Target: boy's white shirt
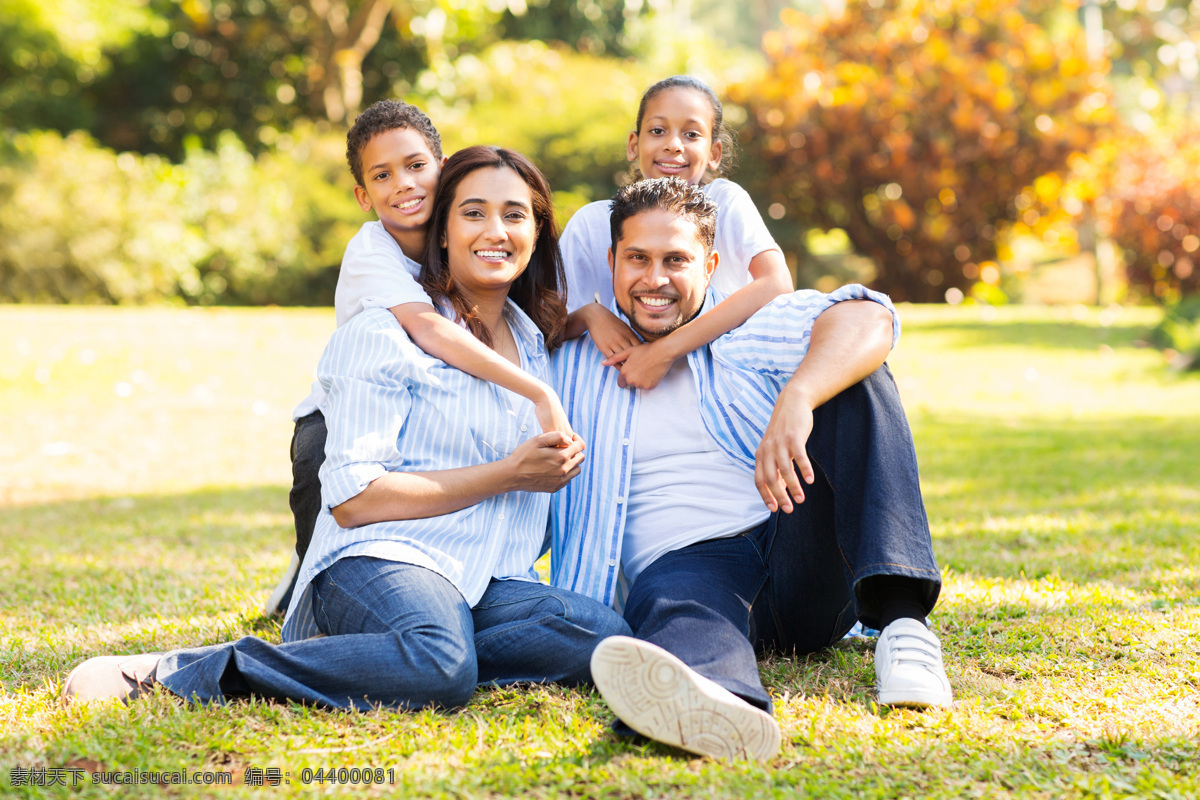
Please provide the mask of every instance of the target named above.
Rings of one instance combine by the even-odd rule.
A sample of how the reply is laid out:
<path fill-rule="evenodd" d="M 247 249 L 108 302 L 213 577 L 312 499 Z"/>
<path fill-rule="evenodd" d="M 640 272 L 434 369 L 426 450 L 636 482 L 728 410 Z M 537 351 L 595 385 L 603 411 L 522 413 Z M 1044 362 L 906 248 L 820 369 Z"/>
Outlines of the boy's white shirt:
<path fill-rule="evenodd" d="M 398 244 L 378 220 L 365 223 L 346 246 L 335 291 L 335 323 L 339 328 L 363 310 L 376 307 L 389 308 L 400 304 L 413 302 L 432 304 L 431 299 L 417 281 L 421 265 L 405 255 Z M 321 408 L 325 394 L 318 381 L 314 380 L 310 394 L 294 409 L 292 417 L 297 420 Z"/>
<path fill-rule="evenodd" d="M 780 249 L 747 192 L 737 184 L 725 179 L 718 179 L 702 187 L 718 207 L 715 246 L 720 258 L 710 284 L 718 294 L 727 296 L 753 281 L 748 269 L 751 260 L 761 252 Z M 580 209 L 568 222 L 560 240 L 567 281 L 567 304 L 569 312 L 596 300 L 607 308 L 613 298 L 611 272 L 606 258 L 611 242 L 609 219 L 610 202 L 605 200 L 591 203 Z"/>

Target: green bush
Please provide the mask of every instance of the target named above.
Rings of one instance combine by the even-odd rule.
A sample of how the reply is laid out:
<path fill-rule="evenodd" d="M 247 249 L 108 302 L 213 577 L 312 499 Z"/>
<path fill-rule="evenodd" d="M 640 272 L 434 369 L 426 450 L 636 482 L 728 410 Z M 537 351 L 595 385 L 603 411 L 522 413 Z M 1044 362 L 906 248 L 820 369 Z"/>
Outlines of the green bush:
<path fill-rule="evenodd" d="M 7 136 L 0 166 L 0 301 L 57 303 L 141 303 L 174 300 L 192 304 L 329 304 L 344 244 L 364 218 L 351 198 L 339 144 L 313 136 L 296 137 L 307 143 L 288 152 L 252 157 L 232 134 L 222 137 L 215 152 L 192 147 L 179 165 L 157 157 L 114 152 L 98 146 L 85 135 L 39 132 Z"/>
<path fill-rule="evenodd" d="M 415 92 L 407 99 L 426 110 L 440 130 L 448 154 L 469 144 L 500 144 L 525 154 L 539 167 L 555 191 L 561 224 L 584 203 L 612 196 L 626 168 L 625 141 L 634 124 L 641 91 L 662 76 L 632 62 L 580 54 L 563 47 L 548 46 L 540 42 L 505 42 L 494 46 L 479 56 L 464 56 L 429 73 L 429 92 Z"/>
<path fill-rule="evenodd" d="M 1157 347 L 1176 351 L 1179 355 L 1172 361 L 1179 369 L 1200 370 L 1200 295 L 1192 295 L 1167 308 L 1163 320 L 1151 331 L 1150 340 Z"/>

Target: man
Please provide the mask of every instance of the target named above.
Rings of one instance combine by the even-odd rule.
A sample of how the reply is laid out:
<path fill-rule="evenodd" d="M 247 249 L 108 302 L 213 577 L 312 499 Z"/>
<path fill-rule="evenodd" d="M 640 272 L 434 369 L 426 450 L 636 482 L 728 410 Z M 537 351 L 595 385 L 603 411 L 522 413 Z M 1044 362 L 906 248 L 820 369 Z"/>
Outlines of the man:
<path fill-rule="evenodd" d="M 911 435 L 885 360 L 900 330 L 889 300 L 856 285 L 828 295 L 804 290 L 777 299 L 734 330 L 677 362 L 653 391 L 623 389 L 587 336 L 568 343 L 554 355 L 556 385 L 574 428 L 589 442 L 591 453 L 578 477 L 556 494 L 551 509 L 552 577 L 555 584 L 621 606 L 636 638 L 615 637 L 600 645 L 592 657 L 593 681 L 622 721 L 644 735 L 706 756 L 768 758 L 779 750 L 780 733 L 757 671 L 756 647 L 810 653 L 840 640 L 858 619 L 882 630 L 875 658 L 880 703 L 921 707 L 949 705 L 953 697 L 942 664 L 940 643 L 923 622 L 939 596 L 940 580 L 921 496 Z M 628 185 L 612 200 L 610 252 L 616 311 L 647 342 L 682 326 L 715 304 L 707 283 L 720 255 L 712 251 L 716 209 L 700 189 L 674 179 L 658 179 Z"/>

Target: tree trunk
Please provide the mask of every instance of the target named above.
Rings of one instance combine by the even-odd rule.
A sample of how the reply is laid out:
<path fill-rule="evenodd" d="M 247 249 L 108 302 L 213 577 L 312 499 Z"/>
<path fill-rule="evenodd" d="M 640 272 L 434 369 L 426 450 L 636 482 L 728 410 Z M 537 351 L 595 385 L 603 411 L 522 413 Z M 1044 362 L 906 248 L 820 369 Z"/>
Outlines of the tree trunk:
<path fill-rule="evenodd" d="M 393 9 L 393 0 L 367 0 L 351 13 L 349 0 L 307 0 L 315 29 L 312 39 L 316 51 L 316 60 L 321 68 L 314 94 L 321 99 L 323 114 L 332 122 L 345 124 L 357 114 L 362 101 L 362 64 L 366 56 L 378 42 L 387 19 Z"/>

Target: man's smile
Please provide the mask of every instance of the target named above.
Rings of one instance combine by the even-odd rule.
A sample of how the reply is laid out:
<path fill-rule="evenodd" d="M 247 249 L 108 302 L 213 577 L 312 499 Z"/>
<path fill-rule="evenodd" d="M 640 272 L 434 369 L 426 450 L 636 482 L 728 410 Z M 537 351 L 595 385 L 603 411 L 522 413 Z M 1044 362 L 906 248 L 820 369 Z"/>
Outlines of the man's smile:
<path fill-rule="evenodd" d="M 633 295 L 633 299 L 640 304 L 647 307 L 651 310 L 662 310 L 677 302 L 679 298 L 676 296 L 657 294 L 640 294 L 638 295 Z"/>

